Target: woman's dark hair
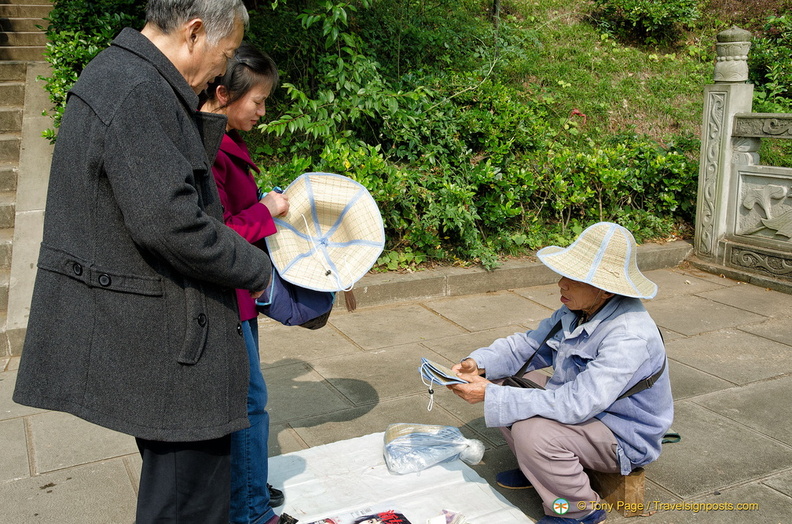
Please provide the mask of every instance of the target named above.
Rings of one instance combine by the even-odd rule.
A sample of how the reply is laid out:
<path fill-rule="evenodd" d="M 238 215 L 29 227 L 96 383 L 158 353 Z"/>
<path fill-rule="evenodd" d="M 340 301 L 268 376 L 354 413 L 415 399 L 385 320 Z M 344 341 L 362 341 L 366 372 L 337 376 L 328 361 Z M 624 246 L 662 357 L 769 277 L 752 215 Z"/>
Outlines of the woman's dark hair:
<path fill-rule="evenodd" d="M 235 56 L 229 60 L 225 74 L 211 82 L 206 91 L 206 98 L 213 101 L 216 97 L 216 89 L 222 85 L 227 91 L 230 97 L 225 105 L 226 107 L 242 97 L 257 84 L 261 82 L 262 78 L 270 81 L 273 89 L 278 85 L 279 77 L 276 65 L 270 57 L 257 49 L 249 43 L 243 42 L 237 50 Z"/>

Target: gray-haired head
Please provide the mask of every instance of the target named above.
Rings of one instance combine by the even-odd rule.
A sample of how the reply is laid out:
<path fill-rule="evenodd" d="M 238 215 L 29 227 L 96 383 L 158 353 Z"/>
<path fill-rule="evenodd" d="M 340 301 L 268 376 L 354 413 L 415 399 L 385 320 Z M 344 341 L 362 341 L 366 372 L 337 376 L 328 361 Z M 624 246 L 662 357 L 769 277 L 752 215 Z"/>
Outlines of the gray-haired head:
<path fill-rule="evenodd" d="M 168 34 L 190 20 L 198 18 L 203 21 L 208 43 L 215 44 L 232 33 L 236 21 L 239 20 L 247 27 L 249 20 L 248 12 L 244 5 L 242 0 L 149 0 L 146 7 L 146 22 L 157 26 L 163 33 Z"/>

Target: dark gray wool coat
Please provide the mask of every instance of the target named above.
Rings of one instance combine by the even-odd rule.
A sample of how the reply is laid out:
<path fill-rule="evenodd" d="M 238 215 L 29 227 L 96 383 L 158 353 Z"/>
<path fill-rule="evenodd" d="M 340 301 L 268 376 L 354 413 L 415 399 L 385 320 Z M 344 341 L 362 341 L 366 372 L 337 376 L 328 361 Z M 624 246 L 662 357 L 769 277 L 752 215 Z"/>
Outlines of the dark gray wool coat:
<path fill-rule="evenodd" d="M 126 29 L 86 67 L 70 94 L 54 152 L 38 270 L 28 327 L 13 400 L 21 404 L 68 412 L 105 427 L 150 440 L 177 441 L 209 440 L 247 427 L 246 400 L 248 385 L 247 358 L 238 318 L 234 289 L 263 290 L 269 280 L 271 265 L 267 255 L 223 224 L 221 206 L 210 168 L 225 129 L 226 117 L 195 112 L 199 100 L 177 69 L 148 39 L 135 30 Z"/>

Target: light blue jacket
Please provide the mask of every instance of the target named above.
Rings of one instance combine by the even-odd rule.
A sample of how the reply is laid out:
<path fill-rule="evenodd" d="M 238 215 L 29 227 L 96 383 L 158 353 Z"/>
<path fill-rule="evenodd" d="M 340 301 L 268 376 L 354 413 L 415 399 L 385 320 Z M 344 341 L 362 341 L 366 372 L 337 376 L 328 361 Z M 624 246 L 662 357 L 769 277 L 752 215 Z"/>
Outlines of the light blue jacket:
<path fill-rule="evenodd" d="M 488 427 L 508 427 L 517 421 L 539 416 L 568 424 L 577 424 L 596 417 L 609 427 L 618 441 L 617 452 L 622 475 L 653 461 L 660 455 L 662 437 L 670 427 L 673 417 L 673 403 L 667 367 L 654 386 L 617 401 L 618 397 L 637 383 L 659 371 L 666 357 L 663 343 L 657 327 L 640 300 L 616 295 L 587 323 L 570 330 L 577 316 L 564 305 L 534 330 L 499 339 L 488 347 L 478 349 L 470 355 L 491 381 L 516 374 L 560 318 L 563 328 L 540 349 L 529 366 L 529 370 L 552 366 L 555 370 L 544 390 L 488 385 L 485 396 L 485 421 Z"/>

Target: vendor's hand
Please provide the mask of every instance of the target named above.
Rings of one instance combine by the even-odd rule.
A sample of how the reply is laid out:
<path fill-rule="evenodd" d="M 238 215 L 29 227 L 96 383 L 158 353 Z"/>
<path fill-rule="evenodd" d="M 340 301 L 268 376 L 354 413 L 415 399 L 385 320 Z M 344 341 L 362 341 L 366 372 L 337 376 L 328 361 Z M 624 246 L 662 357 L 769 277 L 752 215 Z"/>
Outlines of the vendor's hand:
<path fill-rule="evenodd" d="M 288 197 L 275 191 L 270 191 L 261 198 L 259 202 L 267 207 L 272 217 L 276 217 L 286 215 L 289 209 Z"/>
<path fill-rule="evenodd" d="M 459 377 L 469 382 L 465 384 L 453 384 L 446 387 L 452 390 L 455 394 L 467 402 L 472 404 L 484 401 L 486 388 L 492 382 L 474 373 L 460 373 Z"/>
<path fill-rule="evenodd" d="M 481 371 L 478 367 L 476 361 L 471 358 L 467 358 L 462 361 L 451 368 L 452 371 L 458 375 L 462 373 L 481 375 Z"/>
<path fill-rule="evenodd" d="M 260 297 L 264 294 L 264 290 L 260 290 L 262 291 L 250 291 L 250 295 L 253 300 L 257 299 Z"/>

